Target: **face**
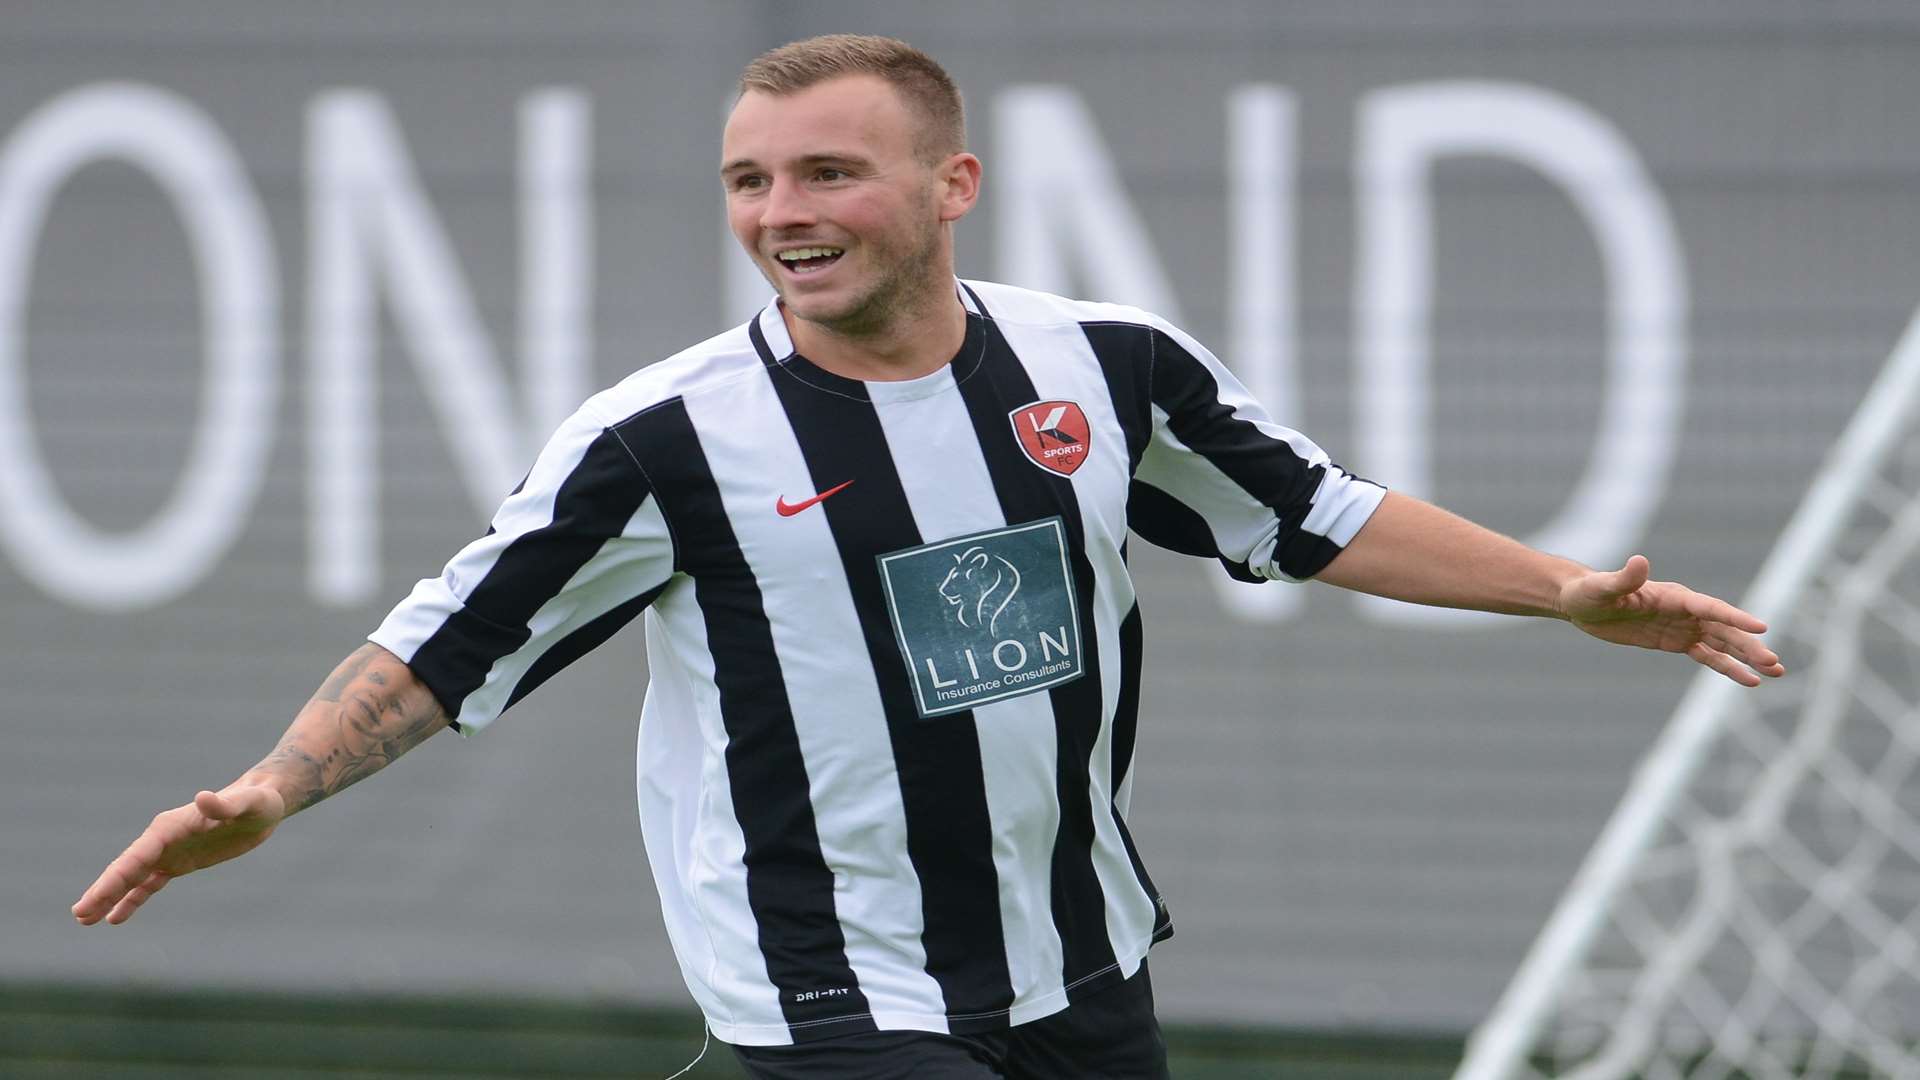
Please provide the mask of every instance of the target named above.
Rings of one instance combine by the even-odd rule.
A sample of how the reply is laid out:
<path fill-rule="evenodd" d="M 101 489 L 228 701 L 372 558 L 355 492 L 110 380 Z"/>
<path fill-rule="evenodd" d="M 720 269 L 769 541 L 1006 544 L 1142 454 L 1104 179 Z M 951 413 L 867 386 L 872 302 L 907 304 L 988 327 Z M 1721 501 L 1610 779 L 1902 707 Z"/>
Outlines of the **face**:
<path fill-rule="evenodd" d="M 877 76 L 857 75 L 831 79 L 790 95 L 745 93 L 729 118 L 723 139 L 723 180 L 731 229 L 794 316 L 851 337 L 879 333 L 952 292 L 952 254 L 949 224 L 970 209 L 977 190 L 978 162 L 964 152 L 930 164 L 915 154 L 916 118 L 892 87 Z"/>

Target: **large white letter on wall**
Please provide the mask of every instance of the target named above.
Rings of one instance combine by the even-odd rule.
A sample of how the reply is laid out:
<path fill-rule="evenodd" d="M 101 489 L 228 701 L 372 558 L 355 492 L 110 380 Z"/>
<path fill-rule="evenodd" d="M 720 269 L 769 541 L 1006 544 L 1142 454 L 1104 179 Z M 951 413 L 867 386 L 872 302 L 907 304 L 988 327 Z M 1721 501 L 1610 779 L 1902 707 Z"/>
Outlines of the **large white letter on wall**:
<path fill-rule="evenodd" d="M 1355 166 L 1359 234 L 1355 294 L 1357 465 L 1366 473 L 1417 496 L 1433 492 L 1429 439 L 1430 320 L 1435 269 L 1430 173 L 1435 160 L 1468 155 L 1504 158 L 1529 166 L 1562 188 L 1582 215 L 1598 245 L 1607 289 L 1608 367 L 1595 442 L 1586 470 L 1556 516 L 1524 542 L 1596 566 L 1612 567 L 1637 544 L 1664 495 L 1684 404 L 1686 287 L 1679 242 L 1662 198 L 1631 146 L 1607 120 L 1581 104 L 1535 86 L 1505 83 L 1445 82 L 1401 86 L 1368 94 L 1360 106 Z M 1361 610 L 1386 621 L 1477 621 L 1478 614 L 1426 608 L 1360 596 Z"/>
<path fill-rule="evenodd" d="M 169 91 L 147 85 L 108 82 L 68 91 L 32 113 L 0 151 L 0 539 L 28 578 L 62 600 L 101 611 L 158 607 L 199 581 L 239 534 L 262 479 L 278 390 L 278 277 L 266 217 L 237 154 L 205 112 Z M 119 535 L 104 534 L 79 517 L 62 497 L 38 452 L 24 392 L 25 303 L 39 234 L 59 187 L 80 167 L 101 160 L 125 161 L 150 175 L 172 203 L 186 232 L 199 281 L 206 354 L 199 415 L 181 481 L 163 507 L 141 528 Z"/>
<path fill-rule="evenodd" d="M 1064 86 L 1037 85 L 1008 88 L 995 103 L 998 273 L 1010 283 L 1060 293 L 1073 293 L 1073 270 L 1091 296 L 1144 308 L 1180 324 L 1180 306 L 1141 218 L 1128 199 L 1089 109 L 1077 92 Z M 1229 99 L 1230 267 L 1231 355 L 1226 359 L 1281 423 L 1300 427 L 1291 348 L 1295 339 L 1292 220 L 1294 101 L 1278 87 L 1249 86 Z M 1302 590 L 1238 583 L 1221 572 L 1208 574 L 1225 609 L 1245 619 L 1271 622 L 1286 618 L 1305 600 Z"/>
<path fill-rule="evenodd" d="M 319 602 L 345 606 L 369 600 L 378 588 L 378 449 L 375 276 L 379 275 L 465 487 L 480 513 L 489 514 L 529 465 L 535 447 L 588 393 L 590 272 L 588 102 L 578 91 L 552 89 L 530 95 L 521 108 L 520 162 L 522 386 L 530 413 L 525 424 L 517 423 L 506 382 L 444 230 L 427 201 L 392 112 L 380 96 L 365 90 L 338 90 L 319 96 L 310 108 L 307 155 L 310 241 L 309 346 L 310 589 Z"/>
<path fill-rule="evenodd" d="M 1088 108 L 1077 92 L 1065 86 L 1035 85 L 1010 87 L 999 96 L 995 109 L 998 161 L 996 240 L 1001 278 L 1018 285 L 1063 294 L 1074 292 L 1068 259 L 1074 255 L 1084 287 L 1098 299 L 1139 306 L 1180 324 L 1178 303 L 1144 225 L 1126 195 Z"/>

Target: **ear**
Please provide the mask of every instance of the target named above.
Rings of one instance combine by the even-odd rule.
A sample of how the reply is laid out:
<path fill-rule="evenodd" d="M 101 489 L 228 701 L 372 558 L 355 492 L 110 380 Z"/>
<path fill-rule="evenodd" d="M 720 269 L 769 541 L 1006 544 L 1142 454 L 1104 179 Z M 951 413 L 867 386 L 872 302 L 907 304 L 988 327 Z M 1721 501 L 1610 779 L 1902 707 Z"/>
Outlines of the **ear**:
<path fill-rule="evenodd" d="M 962 152 L 948 156 L 936 169 L 939 195 L 939 219 L 943 224 L 957 221 L 969 212 L 979 197 L 982 172 L 982 167 L 978 158 L 970 153 Z"/>

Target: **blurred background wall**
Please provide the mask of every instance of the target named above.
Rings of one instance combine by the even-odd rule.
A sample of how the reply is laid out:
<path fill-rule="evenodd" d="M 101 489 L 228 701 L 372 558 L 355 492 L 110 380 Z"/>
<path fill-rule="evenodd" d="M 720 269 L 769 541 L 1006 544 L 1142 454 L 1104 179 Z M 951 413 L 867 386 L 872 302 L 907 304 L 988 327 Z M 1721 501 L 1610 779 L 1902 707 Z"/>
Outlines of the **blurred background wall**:
<path fill-rule="evenodd" d="M 262 756 L 320 679 L 409 587 L 478 530 L 557 419 L 590 391 L 744 319 L 767 295 L 731 250 L 719 212 L 718 131 L 737 70 L 762 49 L 822 31 L 886 32 L 932 51 L 964 87 L 987 192 L 960 232 L 961 273 L 1150 306 L 1181 322 L 1346 466 L 1593 564 L 1648 552 L 1658 574 L 1737 599 L 1920 297 L 1920 12 L 1906 4 L 1857 2 L 1058 3 L 485 3 L 13 2 L 0 32 L 0 905 L 0 982 L 487 994 L 684 1006 L 638 839 L 630 766 L 644 665 L 637 624 L 470 743 L 443 736 L 347 796 L 308 812 L 247 860 L 174 884 L 127 928 L 76 928 L 66 906 L 153 813 L 230 779 Z M 1216 567 L 1136 547 L 1148 646 L 1133 826 L 1180 930 L 1153 958 L 1163 1015 L 1175 1021 L 1460 1034 L 1490 1007 L 1693 672 L 1678 659 L 1601 648 L 1558 626 L 1412 615 L 1314 586 L 1234 587 Z"/>

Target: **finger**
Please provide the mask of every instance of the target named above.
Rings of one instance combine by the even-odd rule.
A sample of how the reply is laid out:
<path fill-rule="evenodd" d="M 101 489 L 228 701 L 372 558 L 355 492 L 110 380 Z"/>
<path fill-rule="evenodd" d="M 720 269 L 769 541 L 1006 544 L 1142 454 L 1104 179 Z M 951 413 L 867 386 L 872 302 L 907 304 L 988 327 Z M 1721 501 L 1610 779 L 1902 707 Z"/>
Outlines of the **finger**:
<path fill-rule="evenodd" d="M 203 791 L 196 796 L 193 806 L 212 821 L 222 823 L 252 816 L 269 816 L 276 819 L 283 815 L 283 800 L 271 787 L 246 785 L 227 788 L 219 792 Z"/>
<path fill-rule="evenodd" d="M 1634 555 L 1629 558 L 1620 570 L 1609 572 L 1599 572 L 1601 590 L 1607 596 L 1620 597 L 1632 594 L 1646 584 L 1650 573 L 1650 564 L 1644 556 Z"/>
<path fill-rule="evenodd" d="M 209 790 L 202 790 L 196 794 L 193 805 L 202 814 L 208 818 L 217 821 L 227 821 L 239 816 L 245 811 L 238 800 Z"/>
<path fill-rule="evenodd" d="M 125 893 L 125 888 L 109 882 L 104 874 L 76 901 L 71 910 L 76 921 L 83 926 L 90 926 L 99 922 L 103 916 Z"/>
<path fill-rule="evenodd" d="M 157 818 L 156 823 L 108 866 L 73 907 L 73 914 L 84 925 L 93 925 L 133 888 L 153 874 L 165 844 L 153 834 L 159 823 Z"/>
<path fill-rule="evenodd" d="M 130 887 L 119 870 L 117 859 L 81 895 L 71 908 L 75 919 L 83 925 L 93 925 Z"/>
<path fill-rule="evenodd" d="M 1764 633 L 1767 629 L 1767 624 L 1755 616 L 1723 600 L 1690 590 L 1685 590 L 1683 596 L 1683 608 L 1691 616 L 1705 620 L 1722 623 L 1739 630 L 1753 634 Z"/>
<path fill-rule="evenodd" d="M 146 901 L 163 888 L 171 878 L 163 873 L 155 872 L 139 885 L 130 891 L 116 905 L 106 920 L 110 925 L 118 925 L 127 921 Z"/>
<path fill-rule="evenodd" d="M 1745 664 L 1762 676 L 1769 678 L 1782 677 L 1788 672 L 1779 655 L 1758 640 L 1737 631 L 1727 631 L 1721 634 L 1707 637 L 1707 641 L 1720 651 Z"/>
<path fill-rule="evenodd" d="M 1785 667 L 1778 655 L 1752 635 L 1730 627 L 1708 624 L 1703 634 L 1703 640 L 1712 647 L 1741 661 L 1763 676 L 1778 678 L 1785 674 Z"/>
<path fill-rule="evenodd" d="M 1761 677 L 1745 665 L 1701 641 L 1695 643 L 1687 649 L 1686 655 L 1703 665 L 1746 687 L 1755 687 L 1761 684 Z"/>
<path fill-rule="evenodd" d="M 94 925 L 138 883 L 151 873 L 151 868 L 116 860 L 85 892 L 73 908 L 74 917 L 84 925 Z"/>

